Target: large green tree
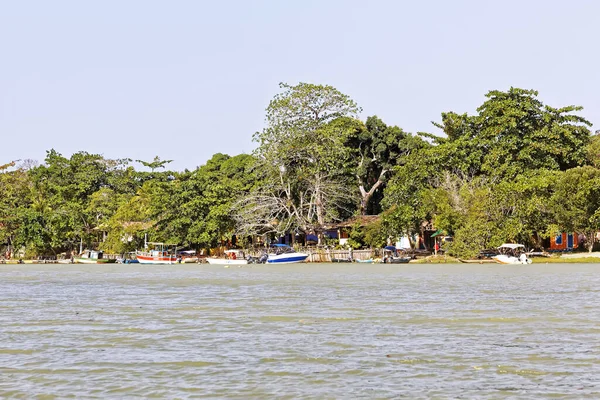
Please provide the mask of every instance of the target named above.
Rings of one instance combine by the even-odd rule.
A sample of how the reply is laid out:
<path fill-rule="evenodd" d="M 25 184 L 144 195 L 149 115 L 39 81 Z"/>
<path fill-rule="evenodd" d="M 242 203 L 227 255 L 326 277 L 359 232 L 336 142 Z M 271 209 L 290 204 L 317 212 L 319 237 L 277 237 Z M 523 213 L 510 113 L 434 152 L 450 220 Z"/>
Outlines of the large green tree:
<path fill-rule="evenodd" d="M 381 210 L 380 203 L 387 180 L 395 166 L 402 165 L 408 155 L 421 148 L 425 147 L 426 143 L 419 137 L 405 132 L 397 126 L 389 126 L 376 116 L 367 117 L 365 124 L 357 124 L 357 128 L 349 135 L 345 144 L 348 149 L 348 166 L 355 176 L 360 194 L 360 203 L 359 210 L 361 214 L 378 214 Z"/>
<path fill-rule="evenodd" d="M 193 247 L 213 248 L 218 246 L 224 238 L 230 238 L 235 232 L 235 221 L 232 215 L 233 204 L 240 198 L 248 194 L 252 186 L 256 183 L 252 167 L 255 161 L 253 156 L 244 154 L 232 157 L 218 152 L 204 165 L 189 173 L 179 175 L 174 181 L 160 184 L 154 192 L 152 198 L 153 218 L 156 222 L 157 233 L 165 240 Z"/>
<path fill-rule="evenodd" d="M 9 255 L 15 251 L 15 245 L 23 244 L 24 238 L 18 233 L 22 233 L 22 228 L 32 202 L 31 182 L 29 178 L 27 164 L 21 165 L 12 162 L 8 164 L 0 166 L 0 251 L 3 244 L 7 246 L 7 252 Z"/>
<path fill-rule="evenodd" d="M 491 207 L 485 206 L 486 202 L 499 209 L 516 207 L 517 198 L 510 196 L 515 193 L 527 193 L 527 188 L 520 178 L 534 176 L 536 171 L 563 171 L 585 164 L 590 159 L 589 130 L 590 123 L 582 117 L 575 114 L 582 107 L 571 106 L 556 108 L 545 105 L 538 99 L 536 91 L 511 88 L 507 92 L 491 91 L 486 95 L 487 99 L 473 116 L 451 112 L 442 114 L 442 122 L 434 125 L 442 129 L 444 135 L 440 137 L 429 135 L 432 144 L 421 148 L 407 157 L 406 162 L 395 168 L 393 176 L 387 186 L 383 203 L 387 211 L 385 220 L 398 233 L 409 233 L 421 231 L 425 221 L 436 221 L 448 231 L 456 233 L 455 247 L 460 243 L 459 229 L 468 225 L 467 221 L 480 225 L 484 221 L 492 221 L 494 228 L 482 225 L 481 230 L 492 231 L 499 227 L 498 238 L 489 243 L 523 237 L 540 228 L 539 217 L 534 223 L 530 218 L 524 231 L 515 227 L 520 223 L 513 213 L 483 219 L 477 212 L 491 213 Z M 456 212 L 457 199 L 466 199 L 459 193 L 466 188 L 464 184 L 448 187 L 447 182 L 473 182 L 483 189 L 475 191 L 478 195 L 472 198 L 473 204 L 482 206 L 468 208 L 466 212 Z M 475 225 L 463 229 L 464 233 L 477 232 Z M 527 206 L 519 203 L 519 211 Z M 491 190 L 490 194 L 484 196 L 486 190 Z"/>
<path fill-rule="evenodd" d="M 46 235 L 47 244 L 53 251 L 75 249 L 81 240 L 89 246 L 102 239 L 102 224 L 110 217 L 109 212 L 114 212 L 116 208 L 110 206 L 116 196 L 115 189 L 132 192 L 136 185 L 135 181 L 131 182 L 132 171 L 126 167 L 129 160 L 106 160 L 103 156 L 84 152 L 78 152 L 67 158 L 54 150 L 49 150 L 44 163 L 34 168 L 29 172 L 34 188 L 34 209 L 37 214 L 31 220 L 41 225 Z M 103 209 L 96 209 L 97 205 Z"/>

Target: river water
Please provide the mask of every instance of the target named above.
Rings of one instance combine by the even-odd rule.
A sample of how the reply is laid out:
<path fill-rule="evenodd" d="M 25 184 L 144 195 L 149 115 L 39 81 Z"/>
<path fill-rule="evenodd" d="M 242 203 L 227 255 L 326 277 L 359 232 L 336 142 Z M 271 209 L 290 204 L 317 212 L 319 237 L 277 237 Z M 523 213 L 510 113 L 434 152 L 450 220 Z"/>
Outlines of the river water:
<path fill-rule="evenodd" d="M 297 264 L 284 266 L 253 265 L 240 268 L 203 265 L 146 266 L 134 265 L 0 265 L 0 398 L 76 398 L 386 398 L 600 398 L 600 264 L 536 264 L 524 266 L 476 265 L 439 265 Z"/>

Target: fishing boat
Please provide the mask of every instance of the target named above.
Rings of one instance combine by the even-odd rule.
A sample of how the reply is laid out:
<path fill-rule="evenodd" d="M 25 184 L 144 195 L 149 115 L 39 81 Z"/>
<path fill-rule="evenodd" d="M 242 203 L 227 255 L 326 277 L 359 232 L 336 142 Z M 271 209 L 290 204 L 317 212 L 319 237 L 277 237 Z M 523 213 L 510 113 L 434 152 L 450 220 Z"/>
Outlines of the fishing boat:
<path fill-rule="evenodd" d="M 412 258 L 411 256 L 407 255 L 403 249 L 398 249 L 394 246 L 387 246 L 383 248 L 383 252 L 382 263 L 390 263 L 394 264 L 403 263 L 408 263 Z"/>
<path fill-rule="evenodd" d="M 278 264 L 297 263 L 304 262 L 309 256 L 308 254 L 302 253 L 297 252 L 289 246 L 284 244 L 273 244 L 271 250 L 268 255 L 267 264 Z"/>
<path fill-rule="evenodd" d="M 77 256 L 72 258 L 74 263 L 83 264 L 98 264 L 115 263 L 116 259 L 105 258 L 103 251 L 88 250 L 84 250 Z"/>
<path fill-rule="evenodd" d="M 175 264 L 178 260 L 176 254 L 176 245 L 157 242 L 150 242 L 146 244 L 154 247 L 150 250 L 142 251 L 136 251 L 136 259 L 142 264 Z"/>
<path fill-rule="evenodd" d="M 532 260 L 528 258 L 525 252 L 525 245 L 519 244 L 505 243 L 498 247 L 499 254 L 493 257 L 496 262 L 502 264 L 531 264 Z"/>
<path fill-rule="evenodd" d="M 199 258 L 196 251 L 194 250 L 185 250 L 181 251 L 177 251 L 179 252 L 177 254 L 181 263 L 197 263 L 199 262 Z"/>
<path fill-rule="evenodd" d="M 242 250 L 234 249 L 224 250 L 224 257 L 218 258 L 207 257 L 206 260 L 209 264 L 224 265 L 243 265 L 248 264 L 248 260 L 245 258 L 245 254 Z"/>

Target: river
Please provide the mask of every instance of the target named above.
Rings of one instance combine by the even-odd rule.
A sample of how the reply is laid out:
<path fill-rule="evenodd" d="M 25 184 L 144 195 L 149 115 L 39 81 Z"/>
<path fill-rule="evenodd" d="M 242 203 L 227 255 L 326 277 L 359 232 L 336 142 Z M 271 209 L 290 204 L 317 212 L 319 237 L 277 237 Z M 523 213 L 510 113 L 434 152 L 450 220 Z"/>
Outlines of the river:
<path fill-rule="evenodd" d="M 146 266 L 128 265 L 0 265 L 0 397 L 29 398 L 251 398 L 479 398 L 600 398 L 600 264 L 543 264 L 504 266 L 489 264 L 431 265 L 307 264 L 231 267 L 198 265 Z"/>

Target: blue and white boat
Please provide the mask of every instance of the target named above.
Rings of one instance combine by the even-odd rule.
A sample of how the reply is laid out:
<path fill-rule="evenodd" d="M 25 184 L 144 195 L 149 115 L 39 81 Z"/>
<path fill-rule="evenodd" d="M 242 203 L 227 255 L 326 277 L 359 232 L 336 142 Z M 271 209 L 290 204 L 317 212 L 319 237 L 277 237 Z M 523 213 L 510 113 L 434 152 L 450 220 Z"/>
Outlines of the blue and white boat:
<path fill-rule="evenodd" d="M 284 244 L 273 244 L 271 251 L 268 255 L 267 264 L 280 264 L 295 263 L 304 262 L 309 256 L 308 254 L 302 253 L 297 252 L 289 246 Z"/>

